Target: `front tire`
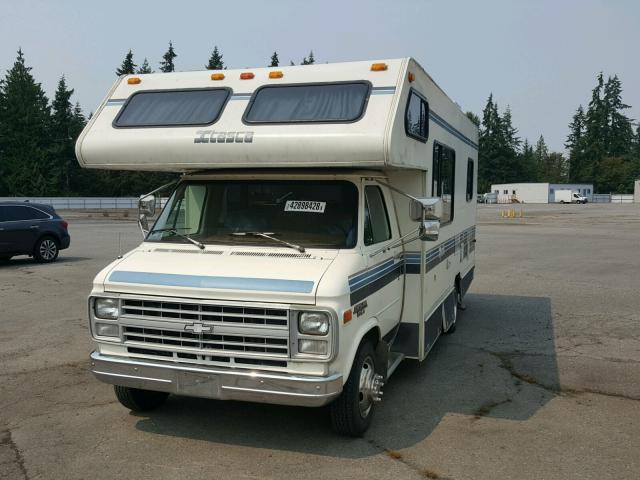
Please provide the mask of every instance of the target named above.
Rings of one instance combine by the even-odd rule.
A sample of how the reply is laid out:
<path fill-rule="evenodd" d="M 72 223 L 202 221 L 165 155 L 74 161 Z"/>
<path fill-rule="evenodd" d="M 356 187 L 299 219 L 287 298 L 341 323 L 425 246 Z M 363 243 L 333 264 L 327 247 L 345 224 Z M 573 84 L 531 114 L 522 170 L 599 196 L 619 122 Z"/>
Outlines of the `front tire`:
<path fill-rule="evenodd" d="M 350 374 L 341 394 L 330 406 L 332 426 L 335 431 L 342 435 L 354 437 L 361 437 L 370 426 L 375 408 L 375 403 L 380 400 L 382 383 L 382 376 L 376 373 L 376 358 L 372 342 L 366 338 L 360 346 L 356 354 Z"/>
<path fill-rule="evenodd" d="M 152 410 L 159 407 L 164 404 L 169 394 L 165 392 L 160 392 L 144 390 L 121 386 L 115 385 L 114 388 L 115 395 L 120 403 L 127 408 L 135 412 L 143 412 Z"/>
<path fill-rule="evenodd" d="M 49 263 L 54 261 L 57 259 L 59 252 L 59 245 L 56 239 L 50 236 L 46 236 L 38 240 L 34 248 L 33 256 L 36 261 L 40 263 Z"/>

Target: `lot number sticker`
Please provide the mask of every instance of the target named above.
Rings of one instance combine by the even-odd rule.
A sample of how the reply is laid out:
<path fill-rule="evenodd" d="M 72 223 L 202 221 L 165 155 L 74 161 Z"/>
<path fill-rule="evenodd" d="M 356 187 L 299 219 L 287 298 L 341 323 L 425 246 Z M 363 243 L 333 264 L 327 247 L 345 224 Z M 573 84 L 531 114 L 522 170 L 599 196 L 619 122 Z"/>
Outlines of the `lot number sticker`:
<path fill-rule="evenodd" d="M 303 212 L 320 213 L 324 213 L 326 205 L 326 202 L 308 201 L 288 200 L 285 205 L 284 211 L 293 212 Z"/>

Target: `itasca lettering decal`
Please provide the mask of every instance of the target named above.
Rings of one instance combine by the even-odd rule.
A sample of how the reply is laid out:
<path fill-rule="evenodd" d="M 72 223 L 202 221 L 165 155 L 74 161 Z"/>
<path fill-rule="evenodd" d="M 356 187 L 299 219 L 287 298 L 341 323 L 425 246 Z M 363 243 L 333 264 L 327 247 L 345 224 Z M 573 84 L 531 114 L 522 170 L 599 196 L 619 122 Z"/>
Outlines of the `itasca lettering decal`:
<path fill-rule="evenodd" d="M 237 132 L 233 131 L 225 132 L 218 132 L 210 130 L 200 130 L 196 132 L 196 136 L 193 143 L 253 143 L 254 132 L 250 131 L 244 132 Z"/>

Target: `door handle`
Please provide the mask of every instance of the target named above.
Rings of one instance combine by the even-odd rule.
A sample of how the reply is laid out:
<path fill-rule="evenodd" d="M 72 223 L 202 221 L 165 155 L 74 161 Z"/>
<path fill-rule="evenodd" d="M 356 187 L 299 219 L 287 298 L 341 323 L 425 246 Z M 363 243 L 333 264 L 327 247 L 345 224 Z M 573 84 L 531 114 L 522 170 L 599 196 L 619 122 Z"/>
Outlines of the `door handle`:
<path fill-rule="evenodd" d="M 39 226 L 35 225 L 30 226 L 31 229 L 39 229 Z"/>

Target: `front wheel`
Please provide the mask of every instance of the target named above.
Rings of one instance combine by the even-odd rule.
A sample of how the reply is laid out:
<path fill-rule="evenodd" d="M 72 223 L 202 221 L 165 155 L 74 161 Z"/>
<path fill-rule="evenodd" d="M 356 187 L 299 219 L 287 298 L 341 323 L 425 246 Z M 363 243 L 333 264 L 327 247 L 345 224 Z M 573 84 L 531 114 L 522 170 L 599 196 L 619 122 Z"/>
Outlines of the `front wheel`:
<path fill-rule="evenodd" d="M 142 412 L 152 410 L 164 404 L 169 394 L 165 392 L 150 391 L 115 385 L 114 388 L 115 395 L 120 403 L 127 408 L 135 412 Z"/>
<path fill-rule="evenodd" d="M 381 375 L 377 373 L 374 348 L 372 342 L 364 339 L 357 352 L 350 374 L 341 394 L 331 405 L 331 417 L 333 429 L 340 434 L 353 437 L 361 437 L 369 427 L 371 423 L 376 402 L 380 401 L 382 393 L 381 389 L 383 384 Z"/>

